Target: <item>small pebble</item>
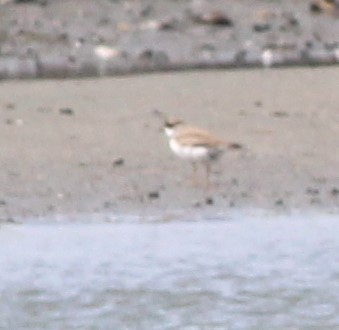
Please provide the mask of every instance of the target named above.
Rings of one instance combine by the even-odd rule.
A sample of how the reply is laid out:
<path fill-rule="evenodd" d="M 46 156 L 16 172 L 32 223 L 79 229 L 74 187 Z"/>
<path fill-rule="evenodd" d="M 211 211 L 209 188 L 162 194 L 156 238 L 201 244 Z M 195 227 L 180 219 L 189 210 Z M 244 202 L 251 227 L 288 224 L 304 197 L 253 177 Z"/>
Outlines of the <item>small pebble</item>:
<path fill-rule="evenodd" d="M 67 115 L 69 116 L 74 115 L 74 110 L 70 108 L 61 108 L 60 110 L 59 108 L 59 113 L 63 115 Z"/>
<path fill-rule="evenodd" d="M 85 162 L 81 161 L 83 162 L 79 162 L 79 166 L 81 167 L 85 167 L 89 165 L 89 163 Z"/>
<path fill-rule="evenodd" d="M 6 107 L 6 109 L 10 110 L 14 110 L 16 106 L 15 105 L 14 103 L 7 103 L 5 107 Z"/>
<path fill-rule="evenodd" d="M 153 200 L 153 199 L 157 199 L 161 196 L 160 195 L 158 191 L 151 191 L 153 192 L 149 192 L 148 197 Z"/>
<path fill-rule="evenodd" d="M 338 196 L 339 194 L 339 188 L 334 188 L 331 190 L 331 194 L 334 196 Z"/>
<path fill-rule="evenodd" d="M 125 160 L 121 157 L 113 161 L 113 166 L 116 167 L 123 166 L 125 161 L 123 161 Z"/>
<path fill-rule="evenodd" d="M 209 197 L 208 198 L 207 197 L 205 201 L 206 205 L 213 205 L 214 203 L 214 202 L 213 198 Z"/>
<path fill-rule="evenodd" d="M 319 198 L 315 197 L 314 197 L 310 199 L 310 204 L 319 204 L 321 201 Z"/>
<path fill-rule="evenodd" d="M 110 201 L 106 201 L 103 203 L 103 207 L 105 208 L 109 208 L 113 206 L 114 204 L 114 203 Z"/>
<path fill-rule="evenodd" d="M 225 14 L 218 10 L 216 10 L 209 13 L 205 13 L 199 14 L 194 15 L 193 20 L 197 23 L 218 26 L 231 27 L 234 25 L 233 21 Z"/>
<path fill-rule="evenodd" d="M 254 31 L 259 33 L 261 32 L 265 32 L 270 30 L 271 29 L 271 25 L 267 23 L 257 23 L 253 25 L 253 29 Z"/>
<path fill-rule="evenodd" d="M 318 195 L 319 193 L 319 189 L 315 188 L 307 188 L 306 193 L 310 195 Z"/>
<path fill-rule="evenodd" d="M 310 11 L 313 13 L 320 13 L 322 11 L 320 7 L 317 3 L 311 3 L 310 6 Z"/>
<path fill-rule="evenodd" d="M 288 117 L 288 113 L 284 111 L 276 111 L 271 114 L 275 117 L 281 118 Z"/>
<path fill-rule="evenodd" d="M 284 205 L 284 201 L 281 199 L 279 199 L 275 201 L 275 205 L 278 206 L 283 206 Z"/>
<path fill-rule="evenodd" d="M 6 220 L 7 223 L 15 223 L 15 222 L 14 218 L 10 217 L 9 216 Z"/>
<path fill-rule="evenodd" d="M 239 184 L 238 179 L 236 178 L 232 178 L 231 183 L 233 185 L 238 186 Z"/>

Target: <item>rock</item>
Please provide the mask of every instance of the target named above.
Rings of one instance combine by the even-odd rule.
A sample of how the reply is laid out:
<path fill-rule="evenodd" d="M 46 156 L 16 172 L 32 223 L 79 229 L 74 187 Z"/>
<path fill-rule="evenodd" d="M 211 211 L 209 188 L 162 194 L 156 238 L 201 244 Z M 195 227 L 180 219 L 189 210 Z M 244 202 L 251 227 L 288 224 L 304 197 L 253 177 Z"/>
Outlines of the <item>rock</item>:
<path fill-rule="evenodd" d="M 153 191 L 148 193 L 148 198 L 152 200 L 157 199 L 160 197 L 160 193 L 157 191 Z"/>
<path fill-rule="evenodd" d="M 8 125 L 13 125 L 14 124 L 14 120 L 11 118 L 9 118 L 5 120 L 5 123 Z"/>
<path fill-rule="evenodd" d="M 319 195 L 319 189 L 315 188 L 307 188 L 306 193 L 309 195 Z"/>
<path fill-rule="evenodd" d="M 276 111 L 271 114 L 275 117 L 281 118 L 288 117 L 289 114 L 287 112 L 283 111 Z"/>
<path fill-rule="evenodd" d="M 235 186 L 239 186 L 239 182 L 237 178 L 232 178 L 231 180 L 231 184 Z"/>
<path fill-rule="evenodd" d="M 205 204 L 208 205 L 213 205 L 214 203 L 214 202 L 213 198 L 209 197 L 208 196 L 205 200 Z"/>
<path fill-rule="evenodd" d="M 334 196 L 339 196 L 339 188 L 335 188 L 337 187 L 333 188 L 331 191 L 331 194 Z"/>
<path fill-rule="evenodd" d="M 233 27 L 234 23 L 233 22 L 226 14 L 219 10 L 214 10 L 210 12 L 205 12 L 192 14 L 192 18 L 195 23 L 202 24 L 218 26 L 227 27 Z"/>
<path fill-rule="evenodd" d="M 16 223 L 15 219 L 11 217 L 8 217 L 6 220 L 7 223 Z"/>
<path fill-rule="evenodd" d="M 139 60 L 141 63 L 141 65 L 149 65 L 157 67 L 161 67 L 164 66 L 169 63 L 169 60 L 168 56 L 165 52 L 161 51 L 157 51 L 149 49 L 145 49 L 147 50 L 142 51 L 139 56 Z"/>
<path fill-rule="evenodd" d="M 242 149 L 243 147 L 244 146 L 238 143 L 231 143 L 227 146 L 231 149 L 236 149 L 234 150 L 238 149 Z"/>
<path fill-rule="evenodd" d="M 7 103 L 5 106 L 7 110 L 15 110 L 16 106 L 14 103 Z"/>
<path fill-rule="evenodd" d="M 63 115 L 67 115 L 69 116 L 74 115 L 74 110 L 70 108 L 61 108 L 60 110 L 59 108 L 59 113 Z"/>
<path fill-rule="evenodd" d="M 278 206 L 283 206 L 284 204 L 284 200 L 283 199 L 279 199 L 275 201 L 275 205 Z"/>
<path fill-rule="evenodd" d="M 113 167 L 118 167 L 123 166 L 125 161 L 124 162 L 124 158 L 120 157 L 113 161 Z"/>
<path fill-rule="evenodd" d="M 270 30 L 271 29 L 271 25 L 268 23 L 255 23 L 253 26 L 253 30 L 256 32 L 266 32 Z"/>

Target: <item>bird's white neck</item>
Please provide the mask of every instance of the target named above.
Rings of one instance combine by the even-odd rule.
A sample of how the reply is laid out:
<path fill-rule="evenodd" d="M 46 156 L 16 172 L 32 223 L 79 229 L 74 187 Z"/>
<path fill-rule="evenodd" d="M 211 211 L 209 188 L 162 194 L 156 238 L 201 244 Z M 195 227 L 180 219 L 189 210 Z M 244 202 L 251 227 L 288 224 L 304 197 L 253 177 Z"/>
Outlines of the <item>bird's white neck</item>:
<path fill-rule="evenodd" d="M 175 130 L 172 128 L 165 127 L 165 134 L 166 134 L 168 138 L 173 138 L 175 134 Z"/>

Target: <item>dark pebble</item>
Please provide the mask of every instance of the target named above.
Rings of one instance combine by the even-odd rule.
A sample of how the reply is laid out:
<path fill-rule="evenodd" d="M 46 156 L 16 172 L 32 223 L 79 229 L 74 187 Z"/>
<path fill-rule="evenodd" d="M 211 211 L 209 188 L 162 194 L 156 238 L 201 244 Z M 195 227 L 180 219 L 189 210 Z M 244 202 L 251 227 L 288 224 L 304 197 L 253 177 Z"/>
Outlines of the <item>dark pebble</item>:
<path fill-rule="evenodd" d="M 207 197 L 205 201 L 206 205 L 213 205 L 214 203 L 214 202 L 213 198 L 209 197 L 208 198 Z"/>
<path fill-rule="evenodd" d="M 116 167 L 123 166 L 125 161 L 124 160 L 123 158 L 117 158 L 117 159 L 113 161 L 113 166 Z"/>
<path fill-rule="evenodd" d="M 86 167 L 90 164 L 89 163 L 85 162 L 79 162 L 79 167 Z"/>
<path fill-rule="evenodd" d="M 172 18 L 168 19 L 167 19 L 161 22 L 160 22 L 159 26 L 159 30 L 166 31 L 175 30 L 178 26 L 178 21 L 176 19 Z"/>
<path fill-rule="evenodd" d="M 6 109 L 10 110 L 14 110 L 16 106 L 15 105 L 14 103 L 7 103 L 5 107 L 6 107 Z"/>
<path fill-rule="evenodd" d="M 331 190 L 331 194 L 334 196 L 338 196 L 339 194 L 339 188 L 334 188 Z"/>
<path fill-rule="evenodd" d="M 153 192 L 149 192 L 148 197 L 153 200 L 153 199 L 157 199 L 161 196 L 160 195 L 158 191 L 151 191 Z"/>
<path fill-rule="evenodd" d="M 7 204 L 5 200 L 0 200 L 0 206 L 5 206 Z"/>
<path fill-rule="evenodd" d="M 283 206 L 284 205 L 284 201 L 281 199 L 279 199 L 275 201 L 275 205 L 278 206 Z"/>
<path fill-rule="evenodd" d="M 254 105 L 257 107 L 262 107 L 263 105 L 262 101 L 258 100 L 254 102 Z"/>
<path fill-rule="evenodd" d="M 310 6 L 310 11 L 313 13 L 320 13 L 322 10 L 320 6 L 318 5 L 320 4 L 315 3 L 311 3 Z"/>
<path fill-rule="evenodd" d="M 149 64 L 161 66 L 165 65 L 169 63 L 169 58 L 167 54 L 165 52 L 161 51 L 155 51 L 151 49 L 147 49 L 142 52 L 141 52 L 139 56 L 139 60 L 144 64 Z"/>
<path fill-rule="evenodd" d="M 109 208 L 113 206 L 114 204 L 114 203 L 110 201 L 106 201 L 103 203 L 103 207 L 105 208 Z"/>
<path fill-rule="evenodd" d="M 35 3 L 41 6 L 46 6 L 48 4 L 48 0 L 15 0 L 15 3 Z"/>
<path fill-rule="evenodd" d="M 219 26 L 228 27 L 232 27 L 234 24 L 232 20 L 226 15 L 223 12 L 219 11 L 213 11 L 213 12 L 205 14 L 205 13 L 198 15 L 193 16 L 193 20 L 197 23 L 209 25 Z"/>
<path fill-rule="evenodd" d="M 305 43 L 305 47 L 308 49 L 310 49 L 314 48 L 314 44 L 312 40 L 307 40 Z"/>
<path fill-rule="evenodd" d="M 319 198 L 315 197 L 314 197 L 310 199 L 310 204 L 319 204 L 321 202 Z"/>
<path fill-rule="evenodd" d="M 319 194 L 319 190 L 316 188 L 307 188 L 306 193 L 310 195 L 317 195 Z"/>
<path fill-rule="evenodd" d="M 238 179 L 236 178 L 232 178 L 231 183 L 233 185 L 238 186 L 239 184 Z"/>
<path fill-rule="evenodd" d="M 229 146 L 230 149 L 242 149 L 243 147 L 241 144 L 237 143 L 231 143 Z"/>
<path fill-rule="evenodd" d="M 14 218 L 10 217 L 9 216 L 6 220 L 7 223 L 15 223 L 15 222 Z"/>
<path fill-rule="evenodd" d="M 253 25 L 253 30 L 256 32 L 265 32 L 270 30 L 271 28 L 270 24 L 266 23 L 258 23 Z"/>
<path fill-rule="evenodd" d="M 14 120 L 9 118 L 10 119 L 6 119 L 5 122 L 7 125 L 13 125 L 14 124 Z"/>
<path fill-rule="evenodd" d="M 60 110 L 59 108 L 59 113 L 63 115 L 67 115 L 69 116 L 74 115 L 74 110 L 70 108 L 61 108 Z"/>
<path fill-rule="evenodd" d="M 271 114 L 275 117 L 280 118 L 288 117 L 288 113 L 284 111 L 276 111 Z"/>
<path fill-rule="evenodd" d="M 288 22 L 290 25 L 296 27 L 294 26 L 299 26 L 300 24 L 297 18 L 293 17 L 290 17 L 288 20 Z"/>

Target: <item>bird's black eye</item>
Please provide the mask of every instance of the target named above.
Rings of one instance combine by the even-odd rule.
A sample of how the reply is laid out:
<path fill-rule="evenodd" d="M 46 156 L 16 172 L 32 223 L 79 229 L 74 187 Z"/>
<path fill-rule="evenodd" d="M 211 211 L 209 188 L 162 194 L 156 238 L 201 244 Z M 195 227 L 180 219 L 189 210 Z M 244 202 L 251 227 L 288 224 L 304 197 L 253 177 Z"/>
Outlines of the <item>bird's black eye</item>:
<path fill-rule="evenodd" d="M 169 128 L 173 128 L 174 127 L 174 123 L 166 122 L 165 125 L 165 127 Z"/>

